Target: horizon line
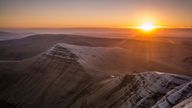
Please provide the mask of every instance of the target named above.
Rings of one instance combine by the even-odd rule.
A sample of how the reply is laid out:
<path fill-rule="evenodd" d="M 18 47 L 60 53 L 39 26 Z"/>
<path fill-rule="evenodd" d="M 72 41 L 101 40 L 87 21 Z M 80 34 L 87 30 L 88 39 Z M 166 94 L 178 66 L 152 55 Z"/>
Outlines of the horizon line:
<path fill-rule="evenodd" d="M 15 27 L 3 27 L 1 28 L 0 26 L 0 29 L 138 29 L 135 27 L 60 27 L 56 28 L 58 27 L 52 27 L 54 28 L 50 27 L 17 27 L 19 28 Z M 192 29 L 192 27 L 158 27 L 160 28 L 155 28 L 158 29 Z"/>

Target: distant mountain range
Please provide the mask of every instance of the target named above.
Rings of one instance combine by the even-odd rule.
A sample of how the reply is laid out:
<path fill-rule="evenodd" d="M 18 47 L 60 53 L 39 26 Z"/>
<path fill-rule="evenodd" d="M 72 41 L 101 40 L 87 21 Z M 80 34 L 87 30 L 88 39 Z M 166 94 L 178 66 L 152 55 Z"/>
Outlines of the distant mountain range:
<path fill-rule="evenodd" d="M 0 31 L 0 41 L 4 40 L 8 40 L 13 39 L 22 38 L 26 36 L 32 35 L 34 33 L 16 33 L 12 32 Z"/>

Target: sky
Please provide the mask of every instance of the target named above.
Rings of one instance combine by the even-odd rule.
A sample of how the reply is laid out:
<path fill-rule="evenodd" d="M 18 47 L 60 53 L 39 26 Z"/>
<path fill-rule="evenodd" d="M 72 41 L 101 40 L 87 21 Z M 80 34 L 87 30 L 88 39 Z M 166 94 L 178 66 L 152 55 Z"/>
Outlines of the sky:
<path fill-rule="evenodd" d="M 137 26 L 145 22 L 152 22 L 156 25 L 167 27 L 192 27 L 192 0 L 0 0 L 0 28 L 56 28 L 79 27 L 132 27 Z"/>

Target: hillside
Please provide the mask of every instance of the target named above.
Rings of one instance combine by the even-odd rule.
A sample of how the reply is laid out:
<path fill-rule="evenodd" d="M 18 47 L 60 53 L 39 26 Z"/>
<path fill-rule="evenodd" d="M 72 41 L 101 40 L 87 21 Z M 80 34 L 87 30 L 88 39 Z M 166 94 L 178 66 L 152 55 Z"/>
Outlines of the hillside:
<path fill-rule="evenodd" d="M 118 48 L 108 48 L 98 47 L 96 48 L 82 47 L 64 44 L 57 44 L 50 49 L 34 57 L 20 61 L 2 61 L 0 65 L 1 66 L 0 75 L 0 105 L 6 108 L 43 108 L 118 108 L 147 108 L 151 107 L 158 108 L 170 108 L 174 106 L 187 105 L 185 101 L 191 98 L 192 94 L 191 82 L 192 78 L 188 76 L 165 73 L 153 71 L 149 72 L 133 73 L 129 72 L 122 74 L 115 74 L 109 70 L 103 69 L 103 66 L 97 66 L 94 58 L 98 59 L 99 65 L 101 62 L 105 66 L 111 62 L 119 62 L 112 59 L 112 61 L 105 60 L 105 57 L 112 57 L 117 54 L 119 58 L 124 49 Z M 96 72 L 95 69 L 99 69 Z"/>
<path fill-rule="evenodd" d="M 97 47 L 103 47 L 103 51 L 105 47 L 108 48 L 113 47 L 122 49 L 124 50 L 119 50 L 114 52 L 121 55 L 113 55 L 108 54 L 110 57 L 104 60 L 118 60 L 113 58 L 117 57 L 120 59 L 117 63 L 112 61 L 108 62 L 115 65 L 120 65 L 124 66 L 125 63 L 128 67 L 125 69 L 123 68 L 120 70 L 121 72 L 125 70 L 138 72 L 145 71 L 151 71 L 151 70 L 167 72 L 171 73 L 175 73 L 191 75 L 192 70 L 191 65 L 190 58 L 192 54 L 192 47 L 190 44 L 192 38 L 184 38 L 180 39 L 176 38 L 152 38 L 148 40 L 128 39 L 101 38 L 81 36 L 77 35 L 53 34 L 37 34 L 39 35 L 34 35 L 27 37 L 19 39 L 10 40 L 4 41 L 0 41 L 0 59 L 5 61 L 10 60 L 22 60 L 30 58 L 35 56 L 47 50 L 51 47 L 58 43 L 63 43 L 80 46 L 84 46 L 85 49 L 90 49 L 92 52 L 95 48 L 102 49 Z M 96 63 L 100 64 L 98 60 L 93 62 Z M 102 64 L 104 68 L 108 66 Z M 88 63 L 93 63 L 92 61 Z M 87 53 L 83 49 L 84 52 Z M 113 57 L 112 56 L 117 56 Z"/>

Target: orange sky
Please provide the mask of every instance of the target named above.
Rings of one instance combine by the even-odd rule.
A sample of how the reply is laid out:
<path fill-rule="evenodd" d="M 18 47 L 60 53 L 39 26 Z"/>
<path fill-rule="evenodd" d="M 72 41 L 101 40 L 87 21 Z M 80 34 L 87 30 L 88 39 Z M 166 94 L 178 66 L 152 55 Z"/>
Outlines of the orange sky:
<path fill-rule="evenodd" d="M 167 27 L 192 27 L 192 16 L 191 12 L 192 0 L 0 0 L 0 28 L 54 28 L 77 27 L 132 27 L 137 26 L 145 22 L 152 22 L 156 25 Z"/>

